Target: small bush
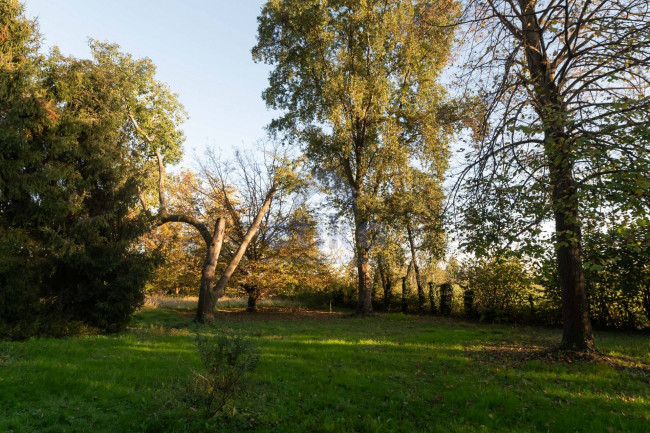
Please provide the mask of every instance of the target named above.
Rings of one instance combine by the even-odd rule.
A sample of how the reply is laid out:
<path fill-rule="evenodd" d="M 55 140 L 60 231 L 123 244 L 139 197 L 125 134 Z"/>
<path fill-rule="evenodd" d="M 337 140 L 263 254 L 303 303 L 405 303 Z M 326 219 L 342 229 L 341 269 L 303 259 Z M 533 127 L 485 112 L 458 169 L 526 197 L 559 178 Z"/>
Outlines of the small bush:
<path fill-rule="evenodd" d="M 237 386 L 247 373 L 252 372 L 258 364 L 260 353 L 256 344 L 249 338 L 224 330 L 218 330 L 215 336 L 205 336 L 197 332 L 196 341 L 198 352 L 204 368 L 202 373 L 197 372 L 194 393 L 203 403 L 209 416 L 213 416 L 218 413 L 237 391 Z"/>

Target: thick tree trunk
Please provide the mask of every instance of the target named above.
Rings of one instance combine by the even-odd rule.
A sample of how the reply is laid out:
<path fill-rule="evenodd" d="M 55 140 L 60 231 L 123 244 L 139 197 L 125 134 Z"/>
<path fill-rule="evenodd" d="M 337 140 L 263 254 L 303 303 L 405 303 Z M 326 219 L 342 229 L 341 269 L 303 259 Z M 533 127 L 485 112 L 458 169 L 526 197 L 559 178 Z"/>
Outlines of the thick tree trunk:
<path fill-rule="evenodd" d="M 249 244 L 255 235 L 261 224 L 263 218 L 270 206 L 274 194 L 277 188 L 277 183 L 275 182 L 269 191 L 262 206 L 259 210 L 252 224 L 246 233 L 237 251 L 224 271 L 212 292 L 212 296 L 217 300 L 222 296 L 229 281 L 244 255 Z"/>
<path fill-rule="evenodd" d="M 415 273 L 418 297 L 418 312 L 422 314 L 425 310 L 425 305 L 426 301 L 424 289 L 421 280 L 420 272 L 416 256 L 415 240 L 414 239 L 410 223 L 407 223 L 407 232 L 410 248 L 412 259 L 413 268 Z"/>
<path fill-rule="evenodd" d="M 257 312 L 257 307 L 256 303 L 260 296 L 260 292 L 257 287 L 257 286 L 249 284 L 242 284 L 242 288 L 244 289 L 248 296 L 247 308 L 246 311 L 253 313 Z"/>
<path fill-rule="evenodd" d="M 197 311 L 194 319 L 196 322 L 203 323 L 213 319 L 217 299 L 213 297 L 211 291 L 215 278 L 215 272 L 223 241 L 225 230 L 225 218 L 219 218 L 216 223 L 214 232 L 211 241 L 207 246 L 206 256 L 202 270 L 199 292 L 199 297 Z"/>
<path fill-rule="evenodd" d="M 575 183 L 570 173 L 563 173 L 555 183 L 553 195 L 557 242 L 557 262 L 562 295 L 563 313 L 563 336 L 561 345 L 562 349 L 584 351 L 594 349 L 592 328 L 589 316 L 581 254 L 581 232 L 578 217 Z"/>
<path fill-rule="evenodd" d="M 578 200 L 576 183 L 573 177 L 573 164 L 569 156 L 569 151 L 565 149 L 566 143 L 564 133 L 560 130 L 550 131 L 545 138 L 552 185 L 552 202 L 555 219 L 556 245 L 556 256 L 562 296 L 563 328 L 563 335 L 561 348 L 568 350 L 586 351 L 594 349 L 592 325 L 589 316 L 588 303 L 585 290 L 585 285 L 581 251 L 581 231 L 579 219 Z"/>
<path fill-rule="evenodd" d="M 356 255 L 358 275 L 358 285 L 359 299 L 357 307 L 357 314 L 363 315 L 369 315 L 373 313 L 372 303 L 371 280 L 369 260 L 370 241 L 369 240 L 369 223 L 357 214 L 355 216 L 355 239 Z"/>

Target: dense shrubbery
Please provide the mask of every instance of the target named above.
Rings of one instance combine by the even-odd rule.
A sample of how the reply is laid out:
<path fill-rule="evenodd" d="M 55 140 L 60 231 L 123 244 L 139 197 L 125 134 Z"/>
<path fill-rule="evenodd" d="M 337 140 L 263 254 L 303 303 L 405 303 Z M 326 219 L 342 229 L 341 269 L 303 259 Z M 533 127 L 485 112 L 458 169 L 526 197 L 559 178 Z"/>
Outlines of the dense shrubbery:
<path fill-rule="evenodd" d="M 156 256 L 134 248 L 135 242 L 148 228 L 146 222 L 133 213 L 142 179 L 139 175 L 142 162 L 135 157 L 147 153 L 146 147 L 134 139 L 131 115 L 145 120 L 150 110 L 157 110 L 156 121 L 164 122 L 166 111 L 145 101 L 155 93 L 162 92 L 158 101 L 175 100 L 153 80 L 154 66 L 147 60 L 136 61 L 118 51 L 116 46 L 92 42 L 93 60 L 66 58 L 55 50 L 46 58 L 39 54 L 35 24 L 24 17 L 21 4 L 14 0 L 8 0 L 0 10 L 0 25 L 11 37 L 0 45 L 0 254 L 0 337 L 19 339 L 41 334 L 68 334 L 87 327 L 109 332 L 123 329 L 133 312 L 143 301 L 143 290 Z M 178 149 L 183 136 L 170 133 L 175 138 L 164 145 Z M 173 120 L 166 128 L 173 131 Z M 170 111 L 177 110 L 172 102 Z"/>
<path fill-rule="evenodd" d="M 465 293 L 465 308 L 471 308 L 470 315 L 476 315 L 482 319 L 502 321 L 524 316 L 530 312 L 529 305 L 529 297 L 533 295 L 532 279 L 523 263 L 515 258 L 493 257 L 486 259 L 479 259 L 467 261 L 462 268 L 462 277 L 467 287 Z M 469 293 L 471 293 L 471 304 L 469 303 L 470 299 Z"/>
<path fill-rule="evenodd" d="M 650 228 L 646 221 L 640 220 L 634 223 L 626 225 L 612 224 L 607 228 L 587 231 L 584 237 L 583 247 L 586 289 L 589 302 L 591 319 L 594 326 L 601 328 L 637 328 L 650 326 Z M 560 308 L 560 291 L 553 261 L 549 258 L 542 267 L 543 277 L 540 282 L 544 287 L 546 299 L 558 309 Z"/>

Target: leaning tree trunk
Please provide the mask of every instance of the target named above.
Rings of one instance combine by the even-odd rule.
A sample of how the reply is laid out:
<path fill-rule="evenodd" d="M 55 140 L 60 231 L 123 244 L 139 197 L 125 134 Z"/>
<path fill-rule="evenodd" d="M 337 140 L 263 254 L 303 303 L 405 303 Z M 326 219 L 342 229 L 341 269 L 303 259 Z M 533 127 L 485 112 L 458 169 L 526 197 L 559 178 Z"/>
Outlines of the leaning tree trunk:
<path fill-rule="evenodd" d="M 216 224 L 212 240 L 207 246 L 206 256 L 202 270 L 199 293 L 199 297 L 196 315 L 194 321 L 202 323 L 213 319 L 217 300 L 212 296 L 211 289 L 214 283 L 216 266 L 220 253 L 223 242 L 225 227 L 225 219 L 219 218 Z"/>
<path fill-rule="evenodd" d="M 269 208 L 278 185 L 276 179 L 268 193 L 263 204 L 260 208 L 252 224 L 246 233 L 237 251 L 226 268 L 212 291 L 212 295 L 215 300 L 217 300 L 222 296 L 229 281 L 244 255 L 249 244 L 255 235 L 261 224 L 263 218 Z"/>
<path fill-rule="evenodd" d="M 414 240 L 411 227 L 410 222 L 407 222 L 407 232 L 410 248 L 412 259 L 413 267 L 415 275 L 417 288 L 418 300 L 418 312 L 422 314 L 425 312 L 425 305 L 426 301 L 424 289 L 422 285 L 421 280 L 420 272 L 416 256 L 415 240 Z"/>

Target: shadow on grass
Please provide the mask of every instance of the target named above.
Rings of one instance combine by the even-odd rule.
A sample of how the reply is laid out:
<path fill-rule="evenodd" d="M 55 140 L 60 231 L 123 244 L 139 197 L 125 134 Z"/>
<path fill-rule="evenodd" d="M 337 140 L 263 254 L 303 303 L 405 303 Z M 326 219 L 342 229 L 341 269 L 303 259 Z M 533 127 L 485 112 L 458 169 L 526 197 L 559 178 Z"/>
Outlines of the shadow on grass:
<path fill-rule="evenodd" d="M 573 361 L 545 359 L 544 352 L 551 349 L 559 333 L 554 331 L 496 325 L 475 325 L 444 319 L 392 315 L 345 319 L 342 315 L 318 312 L 274 310 L 251 315 L 241 312 L 220 312 L 216 327 L 228 327 L 250 336 L 263 348 L 259 367 L 231 406 L 215 419 L 206 420 L 199 408 L 193 408 L 183 399 L 194 370 L 201 368 L 194 346 L 190 311 L 160 309 L 139 311 L 129 333 L 108 337 L 99 336 L 58 340 L 35 340 L 5 346 L 19 349 L 20 357 L 10 356 L 1 370 L 0 431 L 255 431 L 365 431 L 369 432 L 410 431 L 609 431 L 646 431 L 650 394 L 645 371 L 591 360 Z M 640 360 L 624 354 L 631 363 Z M 210 327 L 201 327 L 209 335 Z"/>

